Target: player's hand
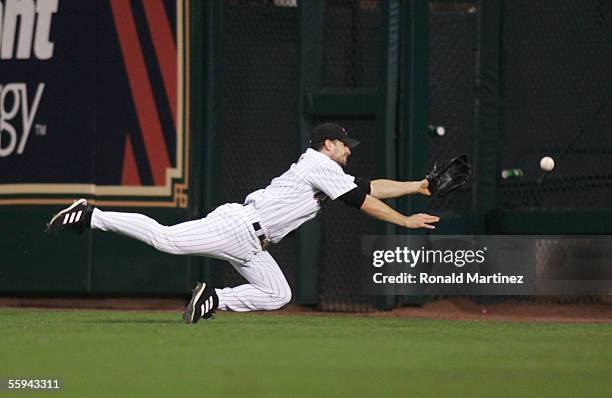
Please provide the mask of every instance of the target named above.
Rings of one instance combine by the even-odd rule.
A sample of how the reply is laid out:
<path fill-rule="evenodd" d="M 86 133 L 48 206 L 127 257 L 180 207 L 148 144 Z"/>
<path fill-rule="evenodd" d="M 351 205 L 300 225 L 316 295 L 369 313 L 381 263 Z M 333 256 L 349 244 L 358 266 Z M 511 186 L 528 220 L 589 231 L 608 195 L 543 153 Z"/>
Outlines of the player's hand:
<path fill-rule="evenodd" d="M 435 229 L 435 226 L 431 225 L 431 224 L 439 221 L 439 217 L 421 213 L 418 213 L 407 217 L 405 226 L 408 228 L 414 229 L 418 228 Z"/>
<path fill-rule="evenodd" d="M 426 196 L 431 196 L 431 192 L 429 190 L 429 182 L 427 179 L 423 179 L 423 180 L 418 182 L 417 193 Z"/>

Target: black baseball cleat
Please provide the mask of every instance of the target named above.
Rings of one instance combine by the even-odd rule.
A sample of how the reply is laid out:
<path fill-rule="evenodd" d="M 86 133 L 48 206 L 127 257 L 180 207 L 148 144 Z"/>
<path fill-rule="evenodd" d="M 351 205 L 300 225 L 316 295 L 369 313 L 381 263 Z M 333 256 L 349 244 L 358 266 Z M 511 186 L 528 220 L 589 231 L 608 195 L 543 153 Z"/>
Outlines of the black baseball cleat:
<path fill-rule="evenodd" d="M 82 234 L 85 228 L 89 228 L 91 223 L 91 218 L 94 207 L 88 204 L 86 199 L 79 199 L 70 206 L 56 214 L 47 224 L 46 232 L 50 234 L 55 234 L 67 230 L 72 230 Z"/>
<path fill-rule="evenodd" d="M 218 306 L 219 300 L 217 295 L 214 289 L 210 287 L 204 282 L 198 282 L 193 292 L 192 297 L 185 310 L 183 315 L 183 319 L 185 323 L 193 324 L 197 323 L 200 319 L 208 319 L 212 317 Z"/>

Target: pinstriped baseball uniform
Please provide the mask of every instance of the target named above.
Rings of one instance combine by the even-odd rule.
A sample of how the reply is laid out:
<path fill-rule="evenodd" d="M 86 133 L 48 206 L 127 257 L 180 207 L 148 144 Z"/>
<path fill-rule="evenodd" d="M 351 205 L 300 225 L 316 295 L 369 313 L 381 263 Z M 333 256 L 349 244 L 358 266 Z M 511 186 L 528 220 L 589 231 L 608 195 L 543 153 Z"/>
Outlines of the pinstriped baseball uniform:
<path fill-rule="evenodd" d="M 243 205 L 232 203 L 220 206 L 202 219 L 171 226 L 162 226 L 152 219 L 141 214 L 108 212 L 95 209 L 92 215 L 91 228 L 120 233 L 147 243 L 161 251 L 173 254 L 199 255 L 227 260 L 250 283 L 233 288 L 216 289 L 220 309 L 236 311 L 267 310 L 277 309 L 291 301 L 291 290 L 280 268 L 270 253 L 263 249 L 256 226 L 260 227 L 266 238 L 275 243 L 307 221 L 315 217 L 320 210 L 322 202 L 328 198 L 333 200 L 356 187 L 355 178 L 345 173 L 341 166 L 325 155 L 309 148 L 284 174 L 272 180 L 269 186 L 248 195 Z"/>

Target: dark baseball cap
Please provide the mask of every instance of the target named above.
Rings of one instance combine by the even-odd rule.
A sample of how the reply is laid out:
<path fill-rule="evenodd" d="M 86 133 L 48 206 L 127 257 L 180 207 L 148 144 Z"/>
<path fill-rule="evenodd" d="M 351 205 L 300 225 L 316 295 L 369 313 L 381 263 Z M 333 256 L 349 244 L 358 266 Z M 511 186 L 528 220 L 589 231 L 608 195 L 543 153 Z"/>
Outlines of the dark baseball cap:
<path fill-rule="evenodd" d="M 335 123 L 322 123 L 315 126 L 311 134 L 310 141 L 311 146 L 322 143 L 327 139 L 334 140 L 338 140 L 342 142 L 351 149 L 355 147 L 361 142 L 357 139 L 349 138 L 347 129 Z"/>

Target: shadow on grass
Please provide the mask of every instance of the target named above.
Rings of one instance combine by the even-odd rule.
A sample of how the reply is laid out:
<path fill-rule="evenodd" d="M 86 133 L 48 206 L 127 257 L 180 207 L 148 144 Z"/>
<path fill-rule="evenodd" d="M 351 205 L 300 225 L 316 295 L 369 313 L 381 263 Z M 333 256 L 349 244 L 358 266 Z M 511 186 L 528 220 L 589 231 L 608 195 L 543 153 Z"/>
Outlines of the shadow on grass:
<path fill-rule="evenodd" d="M 75 320 L 74 323 L 82 323 L 101 324 L 105 323 L 114 324 L 171 324 L 176 324 L 183 323 L 182 320 L 163 320 L 141 319 L 134 320 L 124 319 L 97 319 L 95 320 Z"/>

